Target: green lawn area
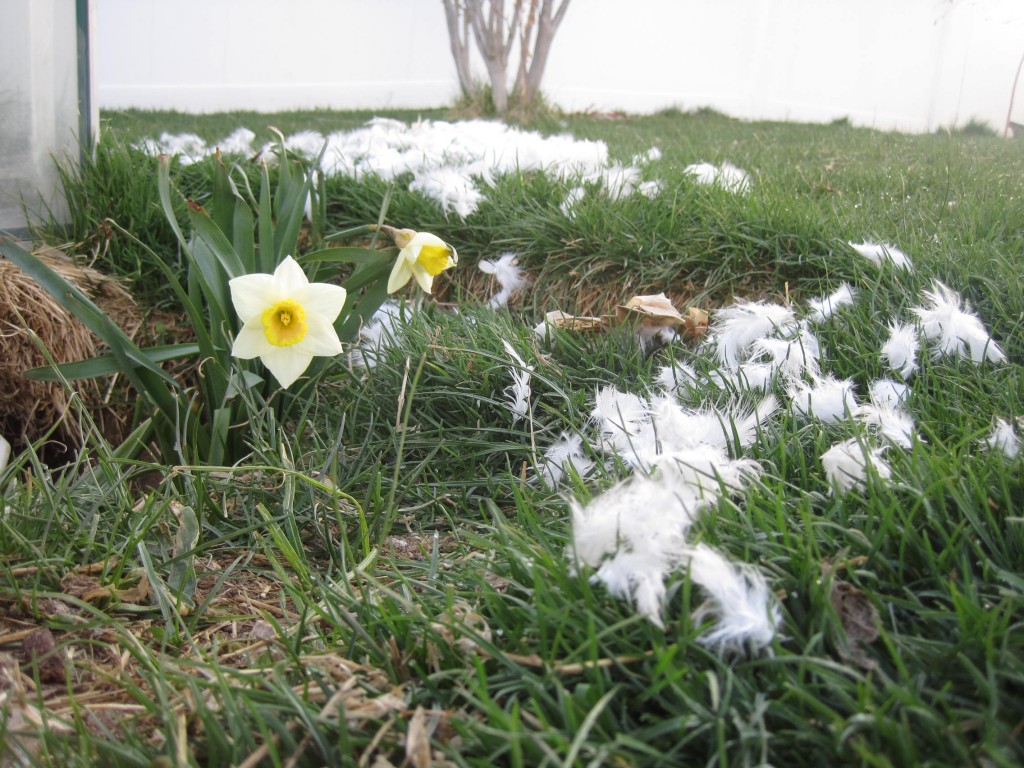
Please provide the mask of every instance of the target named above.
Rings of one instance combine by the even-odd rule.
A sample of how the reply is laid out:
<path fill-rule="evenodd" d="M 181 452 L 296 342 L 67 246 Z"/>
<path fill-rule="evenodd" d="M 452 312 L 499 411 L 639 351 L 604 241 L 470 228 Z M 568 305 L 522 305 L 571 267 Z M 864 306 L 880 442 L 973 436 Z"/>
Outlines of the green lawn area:
<path fill-rule="evenodd" d="M 625 164 L 656 146 L 661 156 L 642 167 L 661 192 L 616 197 L 591 186 L 569 216 L 562 205 L 575 183 L 530 170 L 496 177 L 472 214 L 462 218 L 408 187 L 410 179 L 321 175 L 321 209 L 303 247 L 313 248 L 320 235 L 378 221 L 433 233 L 458 248 L 459 262 L 365 368 L 341 356 L 323 363 L 280 422 L 280 402 L 247 404 L 241 459 L 211 467 L 187 444 L 173 463 L 113 442 L 82 412 L 83 447 L 67 467 L 46 467 L 41 444 L 16 456 L 0 478 L 0 750 L 3 762 L 45 765 L 677 766 L 1015 766 L 1024 761 L 1024 465 L 988 443 L 998 419 L 1019 435 L 1024 414 L 1024 142 L 960 133 L 912 136 L 851 127 L 739 122 L 714 113 L 667 111 L 652 116 L 574 115 L 549 117 L 527 129 L 607 143 L 610 161 Z M 763 579 L 779 619 L 767 644 L 722 649 L 706 641 L 731 606 L 686 555 L 669 571 L 656 618 L 635 610 L 638 585 L 628 580 L 621 600 L 575 547 L 591 513 L 621 494 L 621 529 L 662 513 L 636 501 L 650 465 L 634 469 L 632 448 L 612 452 L 591 412 L 603 387 L 725 421 L 720 466 L 753 468 L 738 480 L 706 476 L 684 539 Z M 923 338 L 900 412 L 913 423 L 904 445 L 847 410 L 831 420 L 806 416 L 792 403 L 815 376 L 801 368 L 804 387 L 775 374 L 761 390 L 730 377 L 710 336 L 643 346 L 627 324 L 599 333 L 533 330 L 549 309 L 604 316 L 636 294 L 667 293 L 677 308 L 704 309 L 720 345 L 731 310 L 750 300 L 776 305 L 793 318 L 763 334 L 790 341 L 814 301 L 848 284 L 854 302 L 804 329 L 820 343 L 820 376 L 850 382 L 861 404 L 879 378 L 899 379 L 880 353 L 894 321 L 925 328 L 936 280 L 954 290 L 992 338 L 980 362 L 937 353 L 941 340 Z M 237 175 L 259 185 L 256 150 L 275 135 L 358 129 L 372 113 L 182 114 L 104 113 L 104 132 L 92 163 L 62 170 L 73 215 L 68 227 L 41 221 L 38 235 L 123 278 L 140 304 L 174 316 L 181 308 L 152 259 L 179 264 L 178 244 L 157 197 L 157 161 L 132 146 L 162 133 L 193 132 L 212 144 L 241 126 L 256 131 L 253 155 L 237 158 Z M 592 470 L 550 485 L 538 479 L 546 452 L 565 433 L 580 435 Z M 846 493 L 834 486 L 821 457 L 844 441 L 877 457 L 862 483 Z M 477 266 L 512 251 L 532 283 L 506 307 L 488 308 L 495 281 Z M 202 205 L 214 194 L 215 161 L 171 165 L 174 187 Z M 701 161 L 734 164 L 750 173 L 747 194 L 697 183 L 683 169 Z M 849 246 L 866 241 L 899 246 L 914 268 L 872 263 Z M 728 419 L 768 398 L 779 404 L 744 440 Z M 527 409 L 519 419 L 509 408 L 509 387 L 530 367 Z M 403 122 L 455 119 L 441 110 L 386 114 Z M 689 420 L 678 434 L 655 434 L 658 451 L 693 438 Z M 695 382 L 664 393 L 671 371 L 691 371 Z M 668 507 L 686 502 L 672 490 L 657 497 Z M 108 217 L 138 239 L 115 234 Z"/>

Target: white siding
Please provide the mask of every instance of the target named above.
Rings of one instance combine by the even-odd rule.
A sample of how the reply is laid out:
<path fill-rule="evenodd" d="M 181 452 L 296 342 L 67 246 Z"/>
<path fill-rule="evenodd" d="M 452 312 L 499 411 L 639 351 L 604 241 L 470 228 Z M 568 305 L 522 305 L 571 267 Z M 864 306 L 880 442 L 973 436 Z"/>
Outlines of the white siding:
<path fill-rule="evenodd" d="M 740 118 L 824 121 L 848 117 L 856 124 L 921 132 L 978 118 L 1001 130 L 1005 121 L 1014 75 L 1024 48 L 1024 1 L 1014 0 L 573 0 L 553 47 L 542 89 L 555 104 L 570 110 L 649 112 L 672 106 L 688 109 L 709 106 Z M 243 109 L 430 107 L 448 105 L 458 93 L 441 0 L 117 0 L 96 0 L 96 92 L 101 107 L 171 108 L 197 112 Z M 1013 118 L 1024 123 L 1024 86 Z"/>

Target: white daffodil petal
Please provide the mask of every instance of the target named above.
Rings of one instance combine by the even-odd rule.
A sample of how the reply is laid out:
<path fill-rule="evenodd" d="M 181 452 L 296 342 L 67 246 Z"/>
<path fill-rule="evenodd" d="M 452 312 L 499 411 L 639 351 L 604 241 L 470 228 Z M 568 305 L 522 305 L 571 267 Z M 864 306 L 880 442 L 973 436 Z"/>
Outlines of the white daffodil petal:
<path fill-rule="evenodd" d="M 318 356 L 332 356 L 342 353 L 342 346 L 339 338 L 331 322 L 321 315 L 308 312 L 306 319 L 308 328 L 305 336 L 297 346 L 301 351 Z"/>
<path fill-rule="evenodd" d="M 271 305 L 284 298 L 273 275 L 260 273 L 245 275 L 234 278 L 229 281 L 232 303 L 241 322 L 245 325 L 254 318 L 259 318 L 268 305 Z"/>
<path fill-rule="evenodd" d="M 396 260 L 388 281 L 387 288 L 388 293 L 394 293 L 406 285 L 412 276 L 412 270 L 407 259 L 400 255 Z"/>
<path fill-rule="evenodd" d="M 403 251 L 413 254 L 411 261 L 418 257 L 420 248 L 425 245 L 432 246 L 448 247 L 444 240 L 434 234 L 426 232 L 419 232 L 409 240 Z"/>
<path fill-rule="evenodd" d="M 432 285 L 434 277 L 425 269 L 417 263 L 412 266 L 412 274 L 418 284 L 423 291 L 429 294 L 432 292 Z"/>
<path fill-rule="evenodd" d="M 287 388 L 304 373 L 312 360 L 313 355 L 296 345 L 288 347 L 271 347 L 261 355 L 262 362 L 271 372 L 278 381 L 281 387 Z"/>
<path fill-rule="evenodd" d="M 346 289 L 340 286 L 323 283 L 310 283 L 305 289 L 295 294 L 294 299 L 303 306 L 306 312 L 322 315 L 328 322 L 333 323 L 337 318 L 345 303 L 347 295 Z"/>
<path fill-rule="evenodd" d="M 232 346 L 231 355 L 243 359 L 250 359 L 264 355 L 268 350 L 273 349 L 266 338 L 259 315 L 255 319 L 244 326 L 237 335 Z"/>
<path fill-rule="evenodd" d="M 309 283 L 305 274 L 296 261 L 289 254 L 275 270 L 273 277 L 283 294 L 287 296 L 294 296 L 303 290 Z"/>

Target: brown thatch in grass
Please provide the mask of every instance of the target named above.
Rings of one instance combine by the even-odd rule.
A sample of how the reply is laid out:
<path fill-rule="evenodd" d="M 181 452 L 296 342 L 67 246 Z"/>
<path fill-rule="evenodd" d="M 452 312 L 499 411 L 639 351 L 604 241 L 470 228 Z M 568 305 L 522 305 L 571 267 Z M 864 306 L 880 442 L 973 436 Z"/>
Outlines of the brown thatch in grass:
<path fill-rule="evenodd" d="M 80 446 L 80 429 L 68 394 L 60 384 L 27 380 L 23 371 L 48 363 L 38 344 L 43 344 L 58 364 L 91 358 L 103 350 L 101 342 L 21 269 L 7 260 L 0 260 L 0 430 L 16 449 L 45 436 L 58 423 L 51 438 L 58 444 L 55 453 L 60 454 L 60 443 L 70 452 Z M 130 294 L 115 280 L 94 269 L 77 264 L 59 251 L 48 247 L 34 254 L 88 296 L 116 323 L 130 335 L 134 335 L 141 325 L 141 315 Z M 114 404 L 109 379 L 74 382 L 76 389 L 108 439 L 115 443 L 124 435 L 128 415 Z"/>

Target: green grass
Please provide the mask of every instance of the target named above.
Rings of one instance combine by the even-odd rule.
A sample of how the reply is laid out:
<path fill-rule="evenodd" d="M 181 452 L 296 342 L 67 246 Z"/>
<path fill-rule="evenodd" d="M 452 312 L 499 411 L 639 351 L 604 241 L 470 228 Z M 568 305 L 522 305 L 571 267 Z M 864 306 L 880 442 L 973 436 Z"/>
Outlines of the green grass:
<path fill-rule="evenodd" d="M 742 123 L 714 114 L 669 113 L 617 120 L 571 115 L 543 128 L 606 141 L 616 159 L 659 146 L 663 196 L 585 204 L 573 222 L 559 214 L 563 186 L 538 175 L 502 179 L 478 212 L 463 222 L 396 186 L 388 222 L 435 232 L 458 247 L 462 259 L 446 291 L 461 311 L 427 308 L 368 373 L 334 362 L 295 422 L 278 426 L 269 412 L 250 413 L 251 457 L 237 467 L 169 467 L 122 458 L 84 421 L 86 451 L 64 471 L 49 470 L 26 453 L 5 473 L 0 535 L 0 673 L 5 681 L 0 741 L 41 765 L 372 765 L 376 757 L 420 766 L 422 738 L 437 760 L 460 766 L 714 765 L 1011 766 L 1024 761 L 1024 539 L 1022 466 L 981 448 L 995 416 L 1024 416 L 1021 253 L 1024 227 L 1024 145 L 984 136 L 886 134 L 844 126 Z M 568 496 L 588 500 L 626 474 L 618 467 L 555 490 L 522 479 L 564 428 L 586 431 L 595 387 L 608 384 L 643 394 L 660 366 L 697 353 L 678 344 L 644 356 L 623 331 L 599 337 L 561 335 L 548 347 L 529 328 L 546 307 L 605 312 L 634 293 L 662 291 L 713 310 L 737 296 L 805 300 L 849 280 L 861 290 L 858 303 L 818 330 L 829 371 L 865 386 L 885 373 L 877 356 L 890 317 L 906 315 L 934 277 L 965 293 L 1009 358 L 1000 365 L 924 360 L 909 406 L 923 440 L 909 451 L 889 450 L 895 481 L 845 496 L 831 495 L 818 457 L 857 429 L 776 417 L 748 453 L 766 468 L 760 482 L 705 512 L 692 534 L 738 561 L 759 565 L 780 600 L 784 618 L 771 654 L 721 659 L 695 642 L 702 629 L 689 618 L 702 599 L 682 572 L 670 580 L 664 632 L 636 614 L 573 563 Z M 232 116 L 133 115 L 103 115 L 111 130 L 94 165 L 68 178 L 76 197 L 73 230 L 47 234 L 81 241 L 109 214 L 163 254 L 161 226 L 144 183 L 149 162 L 128 145 L 146 135 L 192 129 L 212 140 L 248 123 Z M 847 661 L 831 593 L 839 580 L 861 590 L 878 611 L 880 637 L 865 647 L 873 671 Z M 474 262 L 513 249 L 536 280 L 520 307 L 496 313 L 479 306 L 490 293 Z M 374 221 L 387 185 L 328 180 L 330 227 Z M 679 169 L 698 160 L 733 162 L 756 176 L 750 196 L 739 197 L 687 183 Z M 509 380 L 505 338 L 535 367 L 531 419 L 514 423 L 503 404 Z M 863 238 L 899 243 L 918 267 L 911 275 L 873 269 L 843 245 Z M 286 131 L 356 126 L 367 114 L 259 116 Z M 123 250 L 109 266 L 134 280 L 141 300 L 160 296 L 141 258 Z M 41 626 L 53 633 L 60 663 L 32 660 L 22 638 Z M 210 171 L 201 164 L 179 170 L 178 184 L 201 197 Z M 102 188 L 125 191 L 95 202 Z"/>

